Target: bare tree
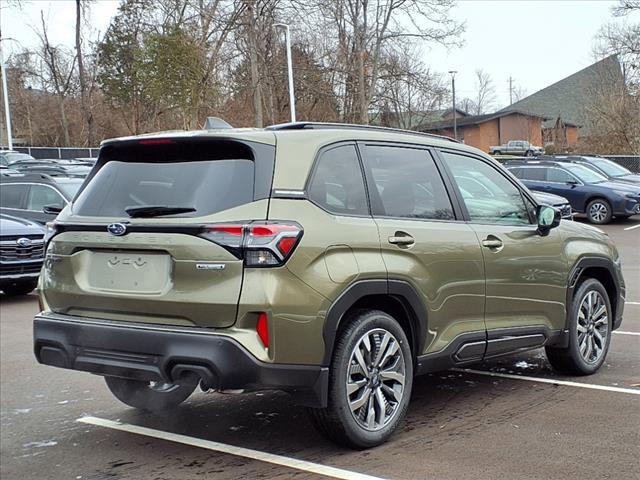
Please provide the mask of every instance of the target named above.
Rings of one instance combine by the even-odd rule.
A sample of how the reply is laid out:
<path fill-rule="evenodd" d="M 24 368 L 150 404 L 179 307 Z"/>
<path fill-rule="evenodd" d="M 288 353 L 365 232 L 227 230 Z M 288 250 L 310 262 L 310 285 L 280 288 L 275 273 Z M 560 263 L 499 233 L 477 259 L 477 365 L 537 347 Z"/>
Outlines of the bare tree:
<path fill-rule="evenodd" d="M 481 69 L 477 69 L 475 73 L 476 75 L 476 81 L 475 85 L 476 89 L 476 95 L 474 99 L 475 107 L 475 114 L 478 115 L 486 113 L 493 108 L 496 100 L 495 88 L 491 76 Z"/>
<path fill-rule="evenodd" d="M 330 58 L 331 68 L 336 70 L 337 91 L 342 95 L 343 120 L 364 123 L 369 122 L 369 110 L 379 88 L 381 61 L 393 46 L 404 40 L 414 42 L 433 42 L 448 45 L 458 45 L 465 26 L 452 19 L 450 11 L 454 4 L 454 0 L 336 0 L 329 2 L 322 0 L 307 0 L 305 9 L 301 9 L 302 20 L 314 32 L 322 31 L 323 40 L 331 50 L 326 56 Z"/>
<path fill-rule="evenodd" d="M 96 128 L 91 105 L 90 90 L 87 84 L 87 74 L 86 76 L 82 47 L 81 24 L 83 9 L 87 8 L 87 0 L 76 0 L 76 15 L 75 38 L 76 57 L 77 59 L 81 109 L 83 118 L 87 128 L 87 143 L 90 148 L 96 146 Z"/>
<path fill-rule="evenodd" d="M 50 85 L 57 99 L 64 142 L 64 146 L 70 146 L 70 136 L 65 105 L 65 101 L 72 88 L 72 80 L 77 56 L 72 56 L 64 48 L 51 45 L 48 36 L 47 27 L 42 9 L 41 9 L 41 32 L 37 32 L 41 44 L 40 49 L 40 57 L 43 63 L 44 68 L 42 74 L 42 79 L 45 86 Z"/>

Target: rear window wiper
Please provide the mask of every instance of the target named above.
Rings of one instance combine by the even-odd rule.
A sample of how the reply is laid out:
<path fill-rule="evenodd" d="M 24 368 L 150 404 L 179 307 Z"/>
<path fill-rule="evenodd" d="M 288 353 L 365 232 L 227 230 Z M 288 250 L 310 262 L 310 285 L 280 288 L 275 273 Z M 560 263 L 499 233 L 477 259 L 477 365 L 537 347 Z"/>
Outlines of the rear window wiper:
<path fill-rule="evenodd" d="M 147 206 L 133 207 L 126 207 L 125 212 L 131 217 L 152 217 L 193 212 L 197 209 L 193 207 L 151 205 Z"/>

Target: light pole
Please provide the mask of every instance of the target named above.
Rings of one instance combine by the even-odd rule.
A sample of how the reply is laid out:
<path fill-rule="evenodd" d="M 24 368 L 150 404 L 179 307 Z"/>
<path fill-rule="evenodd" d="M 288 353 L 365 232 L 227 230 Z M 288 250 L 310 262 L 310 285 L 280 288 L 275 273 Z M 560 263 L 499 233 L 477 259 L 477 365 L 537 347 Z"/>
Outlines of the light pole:
<path fill-rule="evenodd" d="M 282 27 L 285 29 L 285 33 L 287 56 L 288 78 L 289 91 L 290 109 L 290 114 L 291 122 L 296 122 L 295 102 L 294 87 L 292 64 L 291 44 L 290 37 L 290 29 L 288 24 L 276 23 L 273 27 Z"/>
<path fill-rule="evenodd" d="M 7 138 L 7 142 L 9 150 L 13 150 L 11 119 L 9 100 L 8 86 L 7 77 L 7 70 L 4 62 L 1 31 L 0 32 L 0 68 L 2 76 L 3 88 L 4 106 L 6 122 Z"/>
<path fill-rule="evenodd" d="M 448 72 L 451 76 L 452 82 L 452 96 L 453 114 L 454 136 L 454 137 L 457 141 L 457 114 L 456 110 L 455 89 L 455 74 L 458 72 L 453 70 Z"/>

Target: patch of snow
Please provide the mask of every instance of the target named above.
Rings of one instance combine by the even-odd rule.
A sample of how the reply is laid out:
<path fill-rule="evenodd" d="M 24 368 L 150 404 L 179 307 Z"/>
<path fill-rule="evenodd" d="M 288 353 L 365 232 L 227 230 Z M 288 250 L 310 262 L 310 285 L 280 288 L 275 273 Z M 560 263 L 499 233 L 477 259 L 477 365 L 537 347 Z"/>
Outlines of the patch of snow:
<path fill-rule="evenodd" d="M 523 360 L 517 362 L 513 365 L 517 368 L 527 369 L 528 368 L 533 368 L 537 367 L 537 365 L 529 363 Z"/>
<path fill-rule="evenodd" d="M 31 408 L 17 408 L 19 409 L 15 409 L 14 412 L 16 414 L 29 413 L 31 410 Z"/>

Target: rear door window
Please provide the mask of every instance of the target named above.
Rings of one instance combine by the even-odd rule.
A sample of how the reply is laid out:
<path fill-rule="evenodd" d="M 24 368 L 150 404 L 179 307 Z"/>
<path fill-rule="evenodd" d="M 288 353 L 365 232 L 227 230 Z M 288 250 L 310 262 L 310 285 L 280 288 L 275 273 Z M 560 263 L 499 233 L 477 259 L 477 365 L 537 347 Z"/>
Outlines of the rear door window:
<path fill-rule="evenodd" d="M 365 168 L 370 179 L 369 189 L 372 195 L 377 193 L 377 201 L 372 205 L 374 215 L 381 216 L 417 219 L 450 220 L 454 218 L 453 208 L 440 175 L 429 152 L 423 149 L 381 145 L 366 145 L 364 151 Z"/>
<path fill-rule="evenodd" d="M 23 200 L 24 196 L 29 186 L 25 184 L 5 184 L 0 185 L 0 207 L 4 208 L 19 209 L 24 209 Z"/>

